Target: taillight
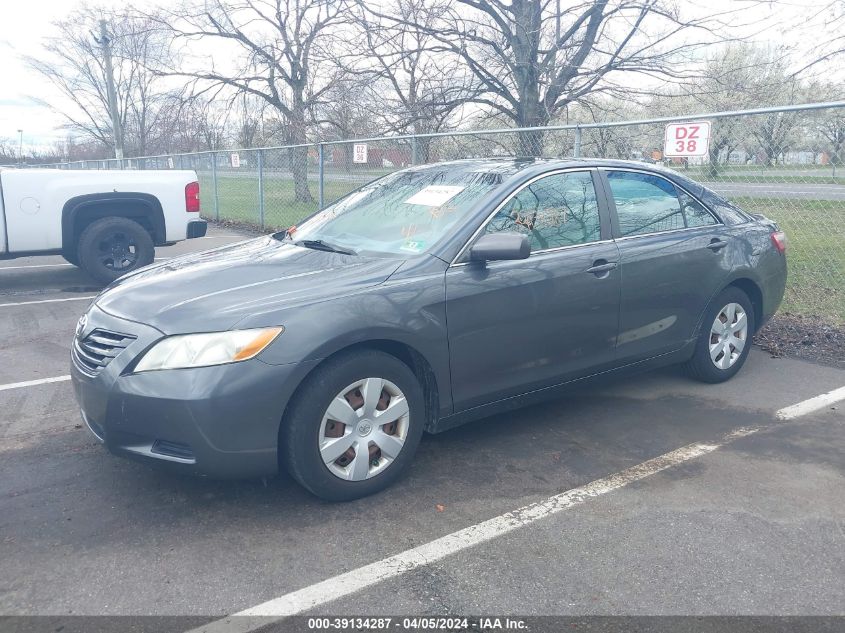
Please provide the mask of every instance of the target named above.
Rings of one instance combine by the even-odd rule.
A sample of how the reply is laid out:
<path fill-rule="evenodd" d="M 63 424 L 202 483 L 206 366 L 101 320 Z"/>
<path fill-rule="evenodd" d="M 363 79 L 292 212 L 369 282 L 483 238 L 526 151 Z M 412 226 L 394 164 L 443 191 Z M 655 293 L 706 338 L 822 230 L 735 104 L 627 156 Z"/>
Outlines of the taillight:
<path fill-rule="evenodd" d="M 781 254 L 785 253 L 787 246 L 787 239 L 785 233 L 781 231 L 771 233 L 771 239 L 772 243 L 778 251 Z"/>
<path fill-rule="evenodd" d="M 200 188 L 198 182 L 191 182 L 185 186 L 185 206 L 186 212 L 200 212 L 200 198 L 199 194 Z"/>

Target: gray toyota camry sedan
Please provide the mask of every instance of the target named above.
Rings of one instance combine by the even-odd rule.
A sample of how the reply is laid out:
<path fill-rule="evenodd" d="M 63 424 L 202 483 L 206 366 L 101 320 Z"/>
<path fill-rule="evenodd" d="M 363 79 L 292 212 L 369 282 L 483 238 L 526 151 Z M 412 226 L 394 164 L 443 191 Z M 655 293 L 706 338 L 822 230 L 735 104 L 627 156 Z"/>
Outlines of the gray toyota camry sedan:
<path fill-rule="evenodd" d="M 771 220 L 747 213 L 677 172 L 620 160 L 463 160 L 413 167 L 376 180 L 283 232 L 154 265 L 125 276 L 101 293 L 78 323 L 72 347 L 72 378 L 83 418 L 94 435 L 116 454 L 215 477 L 261 477 L 285 468 L 312 493 L 331 500 L 352 499 L 384 489 L 407 470 L 424 431 L 438 432 L 503 410 L 555 396 L 582 380 L 670 364 L 685 364 L 692 377 L 714 384 L 739 372 L 749 353 L 752 334 L 779 308 L 786 280 L 785 237 Z"/>

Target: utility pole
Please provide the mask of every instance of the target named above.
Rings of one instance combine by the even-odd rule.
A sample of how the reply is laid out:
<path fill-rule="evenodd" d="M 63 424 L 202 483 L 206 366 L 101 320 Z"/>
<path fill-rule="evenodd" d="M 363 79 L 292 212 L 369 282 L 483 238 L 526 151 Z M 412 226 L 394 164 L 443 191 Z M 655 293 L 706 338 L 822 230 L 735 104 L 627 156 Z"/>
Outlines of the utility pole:
<path fill-rule="evenodd" d="M 556 5 L 556 30 L 555 44 L 553 48 L 556 49 L 559 45 L 560 38 L 561 20 L 561 15 L 560 0 L 557 0 Z"/>
<path fill-rule="evenodd" d="M 112 123 L 113 137 L 115 149 L 115 158 L 122 160 L 124 156 L 123 135 L 117 105 L 116 92 L 115 92 L 110 38 L 107 28 L 107 23 L 105 19 L 100 19 L 100 37 L 96 42 L 101 45 L 105 64 L 108 103 Z"/>
<path fill-rule="evenodd" d="M 19 134 L 19 153 L 18 158 L 19 166 L 22 167 L 23 165 L 23 158 L 22 151 L 23 139 L 22 141 L 23 130 L 21 129 L 16 130 Z"/>

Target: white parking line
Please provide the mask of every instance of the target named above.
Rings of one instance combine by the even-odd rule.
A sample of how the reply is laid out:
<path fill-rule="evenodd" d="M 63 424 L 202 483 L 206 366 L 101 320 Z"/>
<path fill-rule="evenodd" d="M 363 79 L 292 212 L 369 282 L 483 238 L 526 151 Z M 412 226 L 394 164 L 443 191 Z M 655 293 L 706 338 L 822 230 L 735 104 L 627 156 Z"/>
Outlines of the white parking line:
<path fill-rule="evenodd" d="M 781 409 L 776 413 L 776 417 L 781 420 L 790 420 L 821 409 L 842 400 L 845 400 L 845 386 Z"/>
<path fill-rule="evenodd" d="M 0 384 L 0 391 L 15 389 L 51 383 L 62 382 L 70 379 L 70 375 L 64 375 L 53 377 L 33 380 L 6 384 Z"/>
<path fill-rule="evenodd" d="M 430 542 L 284 595 L 194 629 L 189 633 L 248 633 L 288 616 L 299 614 L 347 596 L 420 567 L 428 565 L 468 548 L 481 544 L 598 497 L 665 470 L 715 451 L 738 439 L 750 436 L 765 427 L 742 427 L 728 433 L 715 443 L 695 443 L 664 454 L 609 476 L 457 531 Z M 831 403 L 845 398 L 845 387 L 838 389 L 776 411 L 775 417 L 782 420 L 793 419 L 819 409 Z"/>
<path fill-rule="evenodd" d="M 27 269 L 34 268 L 66 267 L 70 267 L 75 265 L 68 263 L 57 263 L 53 264 L 24 265 L 14 266 L 0 266 L 0 271 L 7 270 Z M 154 261 L 164 261 L 170 259 L 170 257 L 156 257 Z"/>
<path fill-rule="evenodd" d="M 0 266 L 0 270 L 14 270 L 18 269 L 39 268 L 59 267 L 63 267 L 74 266 L 69 263 L 56 263 L 54 264 L 26 265 L 12 266 Z"/>
<path fill-rule="evenodd" d="M 675 450 L 609 476 L 471 526 L 406 551 L 271 600 L 222 619 L 194 629 L 193 633 L 241 632 L 245 633 L 267 625 L 272 618 L 278 619 L 301 613 L 359 591 L 422 566 L 428 565 L 463 550 L 486 542 L 585 502 L 690 460 L 712 452 L 734 440 L 757 432 L 760 428 L 742 428 L 725 435 L 719 443 L 696 443 Z"/>
<path fill-rule="evenodd" d="M 21 306 L 46 303 L 52 303 L 95 299 L 96 295 L 91 295 L 89 296 L 73 297 L 57 299 L 49 299 L 20 302 L 6 303 L 0 303 L 0 308 L 7 307 Z"/>

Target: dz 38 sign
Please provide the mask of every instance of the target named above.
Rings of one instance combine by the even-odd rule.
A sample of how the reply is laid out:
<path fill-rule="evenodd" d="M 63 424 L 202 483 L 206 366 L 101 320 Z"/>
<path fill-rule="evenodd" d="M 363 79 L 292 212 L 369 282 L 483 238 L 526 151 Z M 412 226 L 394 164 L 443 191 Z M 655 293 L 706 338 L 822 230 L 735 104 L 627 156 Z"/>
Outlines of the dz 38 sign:
<path fill-rule="evenodd" d="M 664 156 L 668 158 L 681 157 L 704 157 L 708 155 L 711 125 L 709 121 L 700 121 L 696 122 L 667 124 L 665 131 Z"/>

